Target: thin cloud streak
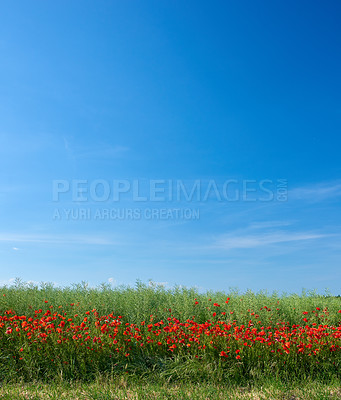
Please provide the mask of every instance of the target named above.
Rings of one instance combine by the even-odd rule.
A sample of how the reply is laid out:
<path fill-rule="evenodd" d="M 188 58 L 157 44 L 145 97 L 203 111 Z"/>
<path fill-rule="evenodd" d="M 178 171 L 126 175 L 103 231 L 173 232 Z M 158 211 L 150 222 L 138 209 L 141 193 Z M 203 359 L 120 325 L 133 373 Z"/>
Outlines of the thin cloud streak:
<path fill-rule="evenodd" d="M 262 233 L 255 235 L 238 235 L 240 236 L 233 235 L 223 236 L 216 240 L 215 244 L 211 247 L 226 249 L 226 250 L 248 248 L 254 248 L 283 243 L 295 242 L 299 242 L 303 241 L 320 239 L 332 236 L 336 236 L 329 234 L 320 234 L 306 233 L 279 232 L 275 233 Z"/>
<path fill-rule="evenodd" d="M 119 145 L 115 145 L 115 146 L 103 144 L 90 147 L 86 147 L 72 146 L 69 140 L 65 137 L 63 137 L 64 144 L 64 148 L 69 157 L 76 159 L 79 158 L 107 158 L 105 157 L 113 158 L 117 158 L 122 156 L 130 150 L 130 148 L 126 146 Z"/>
<path fill-rule="evenodd" d="M 289 226 L 293 224 L 293 221 L 260 221 L 262 222 L 258 222 L 252 223 L 249 227 L 249 229 L 256 229 L 275 228 Z"/>
<path fill-rule="evenodd" d="M 299 200 L 307 200 L 314 203 L 329 199 L 337 198 L 341 197 L 341 181 L 335 181 L 333 182 L 323 182 L 312 185 L 295 188 L 289 191 L 288 195 L 288 199 Z"/>
<path fill-rule="evenodd" d="M 99 236 L 75 235 L 32 235 L 4 233 L 0 233 L 0 242 L 16 242 L 48 244 L 69 244 L 92 245 L 122 245 L 122 243 L 111 239 Z"/>

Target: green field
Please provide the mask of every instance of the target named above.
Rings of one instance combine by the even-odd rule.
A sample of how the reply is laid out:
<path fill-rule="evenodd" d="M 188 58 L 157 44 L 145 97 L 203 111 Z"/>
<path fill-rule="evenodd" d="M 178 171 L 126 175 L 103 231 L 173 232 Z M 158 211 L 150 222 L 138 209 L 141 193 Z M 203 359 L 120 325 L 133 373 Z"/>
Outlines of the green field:
<path fill-rule="evenodd" d="M 259 386 L 233 386 L 225 384 L 189 383 L 166 384 L 131 382 L 123 379 L 117 380 L 100 379 L 92 383 L 76 382 L 71 384 L 64 382 L 55 382 L 47 384 L 36 382 L 29 384 L 24 383 L 3 385 L 0 389 L 0 399 L 13 400 L 101 400 L 124 400 L 128 399 L 151 400 L 161 399 L 184 400 L 243 400 L 247 399 L 262 400 L 336 400 L 341 398 L 341 388 L 337 383 L 331 384 L 324 384 L 314 381 L 308 381 L 302 384 L 294 383 L 286 383 L 270 380 Z"/>
<path fill-rule="evenodd" d="M 14 286 L 0 288 L 0 379 L 2 383 L 0 398 L 85 398 L 94 399 L 153 398 L 233 398 L 333 399 L 340 398 L 341 360 L 341 298 L 328 295 L 319 295 L 314 292 L 287 295 L 236 291 L 200 293 L 194 289 L 177 287 L 170 289 L 138 282 L 134 288 L 126 287 L 113 288 L 107 285 L 91 289 L 84 283 L 65 288 L 56 288 L 49 284 L 35 286 L 16 281 Z"/>

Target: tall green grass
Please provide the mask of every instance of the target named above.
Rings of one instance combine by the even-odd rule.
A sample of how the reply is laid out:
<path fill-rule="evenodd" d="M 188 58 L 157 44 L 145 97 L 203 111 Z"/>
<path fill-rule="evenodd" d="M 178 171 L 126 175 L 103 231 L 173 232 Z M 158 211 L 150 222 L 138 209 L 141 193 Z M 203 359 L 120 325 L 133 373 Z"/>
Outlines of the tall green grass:
<path fill-rule="evenodd" d="M 256 293 L 249 290 L 243 293 L 235 289 L 228 290 L 224 292 L 212 292 L 200 293 L 197 289 L 177 286 L 168 289 L 156 284 L 147 284 L 137 281 L 135 287 L 124 286 L 114 287 L 108 284 L 103 284 L 95 288 L 90 287 L 84 282 L 61 288 L 55 287 L 50 283 L 43 283 L 39 285 L 24 282 L 17 279 L 13 285 L 0 287 L 0 314 L 9 308 L 19 315 L 33 316 L 36 309 L 42 308 L 46 299 L 55 307 L 61 305 L 65 311 L 77 309 L 80 313 L 95 308 L 101 316 L 112 312 L 116 315 L 121 315 L 131 323 L 138 323 L 154 314 L 154 319 L 164 319 L 169 317 L 169 308 L 172 315 L 181 320 L 185 320 L 194 316 L 197 322 L 202 323 L 212 318 L 213 303 L 225 304 L 226 297 L 230 297 L 229 310 L 233 312 L 230 320 L 236 320 L 238 324 L 248 323 L 252 310 L 257 313 L 264 324 L 276 320 L 284 320 L 291 324 L 302 323 L 302 312 L 311 311 L 318 307 L 322 309 L 329 308 L 328 324 L 335 325 L 340 323 L 341 315 L 337 313 L 341 306 L 341 297 L 332 296 L 328 293 L 321 295 L 314 291 L 304 291 L 300 294 L 281 294 L 262 291 Z M 271 312 L 261 308 L 265 306 L 270 308 Z M 195 299 L 199 302 L 199 306 L 195 305 Z"/>
<path fill-rule="evenodd" d="M 273 326 L 284 321 L 289 324 L 310 325 L 314 323 L 331 326 L 341 326 L 341 298 L 309 292 L 303 292 L 299 295 L 248 291 L 243 294 L 234 289 L 226 292 L 212 292 L 200 293 L 194 288 L 175 287 L 167 289 L 161 286 L 137 281 L 135 287 L 122 286 L 114 288 L 105 284 L 93 289 L 85 283 L 75 284 L 69 287 L 59 288 L 46 283 L 40 285 L 28 284 L 17 279 L 12 286 L 0 288 L 0 316 L 10 309 L 17 315 L 34 316 L 37 310 L 45 310 L 52 306 L 57 311 L 61 305 L 63 311 L 72 316 L 79 314 L 79 324 L 89 310 L 95 309 L 100 316 L 112 313 L 116 316 L 121 316 L 124 323 L 140 325 L 142 321 L 150 322 L 165 321 L 171 315 L 183 322 L 192 318 L 199 324 L 213 319 L 213 312 L 218 311 L 214 303 L 220 304 L 219 311 L 227 311 L 224 320 L 247 326 L 250 319 L 263 325 Z M 293 379 L 304 382 L 308 377 L 314 377 L 320 382 L 339 382 L 340 378 L 341 356 L 340 351 L 333 353 L 333 357 L 312 359 L 299 357 L 293 352 L 287 357 L 273 357 L 267 353 L 262 357 L 263 348 L 256 343 L 251 352 L 246 354 L 243 362 L 236 361 L 235 356 L 223 361 L 216 349 L 207 342 L 209 349 L 199 360 L 189 350 L 172 354 L 168 350 L 155 344 L 141 349 L 137 348 L 128 360 L 123 353 L 113 356 L 109 347 L 102 351 L 87 354 L 72 341 L 61 346 L 56 346 L 56 338 L 52 335 L 44 348 L 44 352 L 39 352 L 40 344 L 34 343 L 25 347 L 25 341 L 22 336 L 13 341 L 9 336 L 0 332 L 0 380 L 7 381 L 22 379 L 29 381 L 36 379 L 43 380 L 60 379 L 90 381 L 101 375 L 113 378 L 131 376 L 138 380 L 149 382 L 209 382 L 219 384 L 229 382 L 234 384 L 247 385 L 262 381 L 269 376 L 289 382 Z M 25 357 L 19 361 L 18 349 L 24 347 Z M 224 302 L 230 297 L 228 304 Z"/>

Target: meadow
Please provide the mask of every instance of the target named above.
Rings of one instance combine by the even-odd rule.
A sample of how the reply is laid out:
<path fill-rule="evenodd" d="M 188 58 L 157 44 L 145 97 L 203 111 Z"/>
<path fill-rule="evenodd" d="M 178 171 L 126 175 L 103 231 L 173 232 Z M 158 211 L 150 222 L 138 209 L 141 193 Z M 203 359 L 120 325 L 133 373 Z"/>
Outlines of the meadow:
<path fill-rule="evenodd" d="M 102 285 L 96 288 L 89 288 L 85 282 L 59 289 L 48 283 L 38 285 L 26 284 L 18 280 L 12 286 L 0 288 L 0 398 L 20 398 L 24 387 L 27 396 L 22 398 L 40 398 L 38 393 L 46 392 L 44 398 L 62 397 L 63 389 L 75 390 L 74 398 L 102 398 L 157 398 L 162 398 L 160 393 L 168 393 L 166 398 L 186 398 L 213 398 L 277 398 L 275 393 L 291 393 L 291 399 L 308 398 L 301 388 L 313 399 L 341 398 L 341 298 L 304 291 L 299 295 L 247 291 L 240 294 L 235 288 L 225 292 L 212 292 L 200 293 L 194 288 L 173 287 L 169 289 L 153 284 L 148 285 L 138 281 L 134 287 Z M 178 397 L 180 388 L 184 394 Z"/>

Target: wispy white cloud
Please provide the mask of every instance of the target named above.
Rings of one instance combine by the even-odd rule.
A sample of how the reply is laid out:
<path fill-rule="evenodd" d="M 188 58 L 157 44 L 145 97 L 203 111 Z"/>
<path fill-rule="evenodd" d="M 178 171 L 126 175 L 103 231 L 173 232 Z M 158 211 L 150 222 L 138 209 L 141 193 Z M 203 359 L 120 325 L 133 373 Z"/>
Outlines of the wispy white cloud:
<path fill-rule="evenodd" d="M 21 242 L 41 244 L 69 244 L 92 245 L 121 245 L 122 241 L 118 241 L 108 237 L 91 235 L 79 235 L 75 234 L 71 235 L 67 235 L 63 234 L 59 235 L 42 235 L 22 234 L 4 233 L 0 233 L 0 242 L 4 242 L 21 243 Z M 18 247 L 13 247 L 13 250 L 17 248 Z"/>
<path fill-rule="evenodd" d="M 63 137 L 64 145 L 65 150 L 68 152 L 72 151 L 71 150 L 69 143 L 69 142 L 66 137 Z"/>
<path fill-rule="evenodd" d="M 341 197 L 341 181 L 334 181 L 332 182 L 323 182 L 305 186 L 295 188 L 289 191 L 288 198 L 296 200 L 306 200 L 310 202 L 318 202 L 323 201 L 328 199 L 337 198 Z"/>
<path fill-rule="evenodd" d="M 118 158 L 122 156 L 130 150 L 130 148 L 126 146 L 119 145 L 99 144 L 97 143 L 91 147 L 87 146 L 86 147 L 71 143 L 71 140 L 63 136 L 64 148 L 68 155 L 69 156 L 75 159 L 80 158 Z"/>
<path fill-rule="evenodd" d="M 304 232 L 300 233 L 290 232 L 273 232 L 271 233 L 262 233 L 251 235 L 224 235 L 218 238 L 212 247 L 220 248 L 228 250 L 233 249 L 239 249 L 254 248 L 277 244 L 283 243 L 296 242 L 318 239 L 325 238 L 333 235 L 323 234 L 317 234 Z"/>
<path fill-rule="evenodd" d="M 287 221 L 275 220 L 273 221 L 265 221 L 255 222 L 249 225 L 249 228 L 252 229 L 258 229 L 273 228 L 284 227 L 289 226 L 293 224 L 293 221 Z"/>

